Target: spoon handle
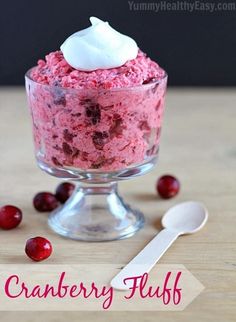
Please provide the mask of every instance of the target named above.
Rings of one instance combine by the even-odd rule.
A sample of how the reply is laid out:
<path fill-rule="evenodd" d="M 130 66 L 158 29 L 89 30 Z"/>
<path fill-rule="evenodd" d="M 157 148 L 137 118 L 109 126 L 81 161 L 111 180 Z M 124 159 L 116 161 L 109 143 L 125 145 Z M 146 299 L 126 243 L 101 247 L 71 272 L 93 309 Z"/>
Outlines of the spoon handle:
<path fill-rule="evenodd" d="M 133 280 L 126 280 L 126 283 L 124 283 L 124 279 L 137 276 L 141 276 L 145 273 L 148 273 L 154 266 L 160 258 L 171 245 L 175 241 L 179 235 L 178 231 L 174 231 L 167 229 L 163 229 L 160 233 L 149 242 L 142 251 L 127 264 L 111 281 L 111 286 L 116 289 L 122 290 L 126 290 L 130 288 L 133 284 Z M 137 287 L 139 284 L 137 281 Z M 136 280 L 139 281 L 140 279 Z"/>

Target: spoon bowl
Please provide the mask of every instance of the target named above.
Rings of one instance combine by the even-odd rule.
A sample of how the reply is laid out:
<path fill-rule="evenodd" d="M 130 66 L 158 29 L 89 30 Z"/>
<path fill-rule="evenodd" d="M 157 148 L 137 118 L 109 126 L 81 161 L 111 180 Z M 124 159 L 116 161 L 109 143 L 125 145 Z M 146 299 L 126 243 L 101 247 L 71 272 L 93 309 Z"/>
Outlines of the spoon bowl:
<path fill-rule="evenodd" d="M 208 213 L 206 209 L 202 203 L 191 201 L 181 203 L 169 209 L 163 217 L 161 222 L 163 227 L 172 230 L 179 232 L 180 235 L 185 234 L 192 234 L 198 231 L 203 227 L 206 222 L 208 217 Z"/>

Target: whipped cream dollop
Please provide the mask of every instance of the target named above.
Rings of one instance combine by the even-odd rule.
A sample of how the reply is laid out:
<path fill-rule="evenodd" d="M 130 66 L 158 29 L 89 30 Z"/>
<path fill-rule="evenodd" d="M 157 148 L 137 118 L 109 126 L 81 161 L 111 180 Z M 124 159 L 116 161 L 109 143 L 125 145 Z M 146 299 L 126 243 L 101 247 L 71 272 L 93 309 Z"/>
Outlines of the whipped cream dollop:
<path fill-rule="evenodd" d="M 108 22 L 105 22 L 95 17 L 90 17 L 91 26 L 73 34 L 67 38 L 60 48 L 67 63 L 75 69 L 83 71 L 91 71 L 99 69 L 108 69 L 122 66 L 124 64 L 129 60 L 136 59 L 138 52 L 138 47 L 135 41 L 131 38 L 118 32 L 110 26 Z"/>

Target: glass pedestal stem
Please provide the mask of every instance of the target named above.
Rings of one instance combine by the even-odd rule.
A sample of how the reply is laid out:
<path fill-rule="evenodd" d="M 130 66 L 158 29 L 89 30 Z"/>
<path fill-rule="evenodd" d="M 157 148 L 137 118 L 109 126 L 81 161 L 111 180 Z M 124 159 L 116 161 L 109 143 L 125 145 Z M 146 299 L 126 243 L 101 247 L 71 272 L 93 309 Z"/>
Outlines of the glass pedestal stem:
<path fill-rule="evenodd" d="M 118 183 L 112 182 L 110 183 L 100 184 L 94 184 L 80 183 L 75 191 L 67 202 L 62 206 L 51 213 L 48 220 L 50 226 L 53 230 L 61 235 L 74 239 L 88 241 L 104 241 L 120 239 L 132 236 L 132 235 L 144 225 L 144 216 L 140 211 L 133 209 L 127 204 L 123 200 L 118 193 L 117 184 Z"/>

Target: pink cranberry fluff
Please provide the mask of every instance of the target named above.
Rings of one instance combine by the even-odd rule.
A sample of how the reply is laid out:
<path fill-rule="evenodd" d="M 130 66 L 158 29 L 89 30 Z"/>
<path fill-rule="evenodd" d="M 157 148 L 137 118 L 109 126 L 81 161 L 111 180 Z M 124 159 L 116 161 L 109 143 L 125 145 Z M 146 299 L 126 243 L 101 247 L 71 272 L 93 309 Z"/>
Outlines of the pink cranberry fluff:
<path fill-rule="evenodd" d="M 33 127 L 36 156 L 39 162 L 47 166 L 59 168 L 71 167 L 84 171 L 92 170 L 103 171 L 118 171 L 141 164 L 155 158 L 158 152 L 167 78 L 164 70 L 139 49 L 137 57 L 118 68 L 100 69 L 89 72 L 75 70 L 65 60 L 61 51 L 53 52 L 47 55 L 45 60 L 39 60 L 38 65 L 30 70 L 26 84 L 28 99 L 33 121 Z"/>
<path fill-rule="evenodd" d="M 32 71 L 31 76 L 33 80 L 42 84 L 55 85 L 65 88 L 88 89 L 106 89 L 130 87 L 138 86 L 144 84 L 146 84 L 153 81 L 162 79 L 166 72 L 155 62 L 145 55 L 140 49 L 136 58 L 127 62 L 122 67 L 107 69 L 100 69 L 90 72 L 76 70 L 69 65 L 64 58 L 61 51 L 56 51 L 47 55 L 45 60 L 39 60 L 37 66 Z"/>

